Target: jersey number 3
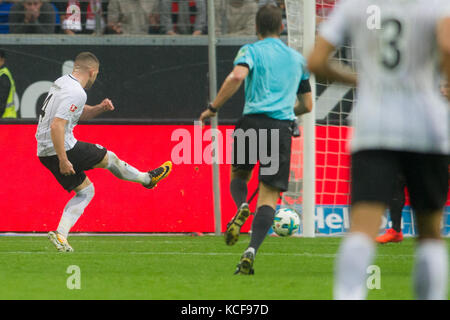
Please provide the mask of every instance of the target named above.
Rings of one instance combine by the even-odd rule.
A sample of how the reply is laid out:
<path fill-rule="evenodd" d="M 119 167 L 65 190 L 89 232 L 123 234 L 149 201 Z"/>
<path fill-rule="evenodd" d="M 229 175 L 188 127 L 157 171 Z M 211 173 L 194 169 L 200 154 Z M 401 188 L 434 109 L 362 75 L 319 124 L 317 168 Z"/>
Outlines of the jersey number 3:
<path fill-rule="evenodd" d="M 387 19 L 382 22 L 381 39 L 381 61 L 384 67 L 390 70 L 396 69 L 400 64 L 402 60 L 402 55 L 401 51 L 399 47 L 399 43 L 403 34 L 403 29 L 402 25 L 400 21 L 396 19 Z"/>

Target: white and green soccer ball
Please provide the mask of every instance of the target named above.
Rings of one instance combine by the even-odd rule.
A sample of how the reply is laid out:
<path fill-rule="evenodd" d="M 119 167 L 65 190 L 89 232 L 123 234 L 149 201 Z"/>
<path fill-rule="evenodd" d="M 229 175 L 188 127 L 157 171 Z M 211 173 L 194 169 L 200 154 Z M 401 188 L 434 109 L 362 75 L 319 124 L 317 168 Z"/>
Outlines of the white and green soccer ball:
<path fill-rule="evenodd" d="M 276 234 L 280 236 L 290 236 L 296 233 L 300 226 L 300 220 L 299 216 L 295 210 L 288 208 L 281 208 L 276 212 L 273 224 L 273 229 Z"/>

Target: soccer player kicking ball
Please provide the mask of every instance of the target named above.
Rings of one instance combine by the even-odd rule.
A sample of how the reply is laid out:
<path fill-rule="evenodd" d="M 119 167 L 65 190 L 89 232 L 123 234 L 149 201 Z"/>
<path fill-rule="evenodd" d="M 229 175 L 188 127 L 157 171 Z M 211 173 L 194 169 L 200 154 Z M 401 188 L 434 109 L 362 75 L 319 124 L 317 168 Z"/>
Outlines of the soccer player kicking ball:
<path fill-rule="evenodd" d="M 259 194 L 257 202 L 257 208 L 253 222 L 250 244 L 243 254 L 234 274 L 254 274 L 253 263 L 257 252 L 273 222 L 277 202 L 280 192 L 287 191 L 288 185 L 291 153 L 292 125 L 297 116 L 312 110 L 312 99 L 308 73 L 305 66 L 306 62 L 302 55 L 285 45 L 279 38 L 283 29 L 281 9 L 271 5 L 261 7 L 256 16 L 256 25 L 259 41 L 241 48 L 234 62 L 235 67 L 226 79 L 216 98 L 201 115 L 200 121 L 213 117 L 229 98 L 233 96 L 245 80 L 245 104 L 243 116 L 239 121 L 234 132 L 234 161 L 232 167 L 230 188 L 232 197 L 239 210 L 228 224 L 225 236 L 226 245 L 234 245 L 238 240 L 240 229 L 250 215 L 250 211 L 246 199 L 248 190 L 247 185 L 256 162 L 260 161 L 259 184 Z M 256 144 L 260 150 L 271 151 L 269 156 L 271 161 L 263 161 L 261 153 L 253 154 Z M 238 139 L 246 135 L 253 136 L 257 140 Z"/>
<path fill-rule="evenodd" d="M 448 254 L 445 242 L 441 238 L 441 223 L 449 187 L 448 165 L 450 150 L 449 104 L 439 92 L 440 69 L 446 78 L 450 80 L 450 4 L 447 0 L 385 1 L 359 0 L 341 0 L 328 20 L 322 24 L 314 51 L 308 61 L 309 69 L 320 77 L 335 81 L 358 85 L 358 102 L 354 109 L 352 151 L 351 229 L 341 243 L 335 266 L 334 299 L 363 299 L 367 296 L 366 269 L 373 261 L 376 247 L 374 239 L 378 233 L 382 216 L 394 192 L 395 177 L 400 174 L 405 177 L 412 207 L 417 216 L 418 234 L 414 271 L 415 297 L 419 299 L 446 299 L 448 280 Z M 359 77 L 334 67 L 329 60 L 330 54 L 341 45 L 346 37 L 350 37 L 356 49 Z M 379 27 L 370 25 L 367 8 L 376 4 L 381 14 Z"/>
<path fill-rule="evenodd" d="M 112 152 L 99 145 L 77 141 L 73 134 L 73 129 L 80 120 L 88 120 L 106 111 L 115 110 L 112 102 L 108 99 L 103 100 L 99 105 L 93 106 L 85 105 L 87 98 L 85 90 L 93 86 L 99 71 L 99 62 L 94 54 L 87 52 L 82 52 L 75 58 L 73 73 L 61 77 L 54 82 L 45 100 L 40 116 L 36 135 L 37 143 L 37 154 L 41 162 L 54 176 L 64 189 L 75 192 L 75 196 L 65 206 L 59 225 L 56 231 L 49 232 L 48 236 L 50 241 L 54 244 L 58 251 L 69 252 L 74 250 L 67 241 L 69 231 L 82 214 L 94 196 L 94 186 L 86 175 L 84 171 L 96 168 L 104 168 L 120 179 L 138 183 L 149 189 L 155 187 L 157 183 L 168 176 L 173 165 L 169 160 L 156 169 L 146 172 L 141 172 L 120 159 Z"/>

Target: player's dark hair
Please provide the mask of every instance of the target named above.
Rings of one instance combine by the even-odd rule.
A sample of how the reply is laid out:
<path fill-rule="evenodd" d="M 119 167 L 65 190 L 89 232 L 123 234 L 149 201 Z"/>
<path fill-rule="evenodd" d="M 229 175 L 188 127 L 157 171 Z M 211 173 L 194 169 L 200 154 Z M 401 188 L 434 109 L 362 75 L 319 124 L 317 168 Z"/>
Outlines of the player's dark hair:
<path fill-rule="evenodd" d="M 281 9 L 273 5 L 265 5 L 258 10 L 256 17 L 256 23 L 257 33 L 263 37 L 273 34 L 279 34 L 281 29 L 282 23 L 282 13 Z"/>
<path fill-rule="evenodd" d="M 2 49 L 0 49 L 0 58 L 4 59 L 5 57 L 5 51 Z"/>
<path fill-rule="evenodd" d="M 75 59 L 75 64 L 77 64 L 81 66 L 85 66 L 87 65 L 91 66 L 93 64 L 99 65 L 100 63 L 98 59 L 93 53 L 89 52 L 82 52 L 78 54 Z"/>

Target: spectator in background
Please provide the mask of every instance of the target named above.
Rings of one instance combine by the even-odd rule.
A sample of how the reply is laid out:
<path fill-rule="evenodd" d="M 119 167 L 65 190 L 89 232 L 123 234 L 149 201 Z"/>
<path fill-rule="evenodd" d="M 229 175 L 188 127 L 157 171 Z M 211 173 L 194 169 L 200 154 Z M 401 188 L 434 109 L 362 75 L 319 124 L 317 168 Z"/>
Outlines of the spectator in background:
<path fill-rule="evenodd" d="M 256 25 L 255 23 L 256 13 L 258 9 L 258 3 L 254 0 L 227 0 L 223 1 L 219 0 L 215 0 L 216 8 L 216 31 L 217 35 L 253 36 L 255 36 Z"/>
<path fill-rule="evenodd" d="M 9 18 L 10 29 L 10 33 L 19 33 L 28 34 L 32 33 L 39 34 L 50 34 L 55 32 L 56 14 L 52 5 L 41 0 L 24 0 L 17 3 L 12 6 Z"/>
<path fill-rule="evenodd" d="M 157 8 L 158 4 L 158 0 L 132 0 L 126 1 L 114 0 L 110 0 L 108 6 L 107 21 L 108 19 L 108 32 L 115 34 L 148 34 L 150 25 L 155 25 L 158 18 Z"/>
<path fill-rule="evenodd" d="M 5 65 L 6 59 L 4 50 L 0 50 L 0 118 L 17 118 L 16 110 L 14 101 L 15 91 L 15 83 L 12 76 L 10 71 Z"/>
<path fill-rule="evenodd" d="M 169 35 L 184 34 L 201 35 L 204 31 L 206 27 L 206 0 L 200 0 L 193 1 L 189 0 L 181 0 L 177 1 L 169 0 L 161 0 L 160 5 L 160 10 L 161 32 Z M 175 13 L 173 15 L 173 7 L 175 6 Z"/>
<path fill-rule="evenodd" d="M 80 34 L 91 34 L 95 32 L 96 28 L 96 12 L 100 17 L 100 28 L 102 33 L 106 25 L 103 17 L 103 13 L 107 8 L 107 4 L 102 2 L 101 0 L 86 0 L 82 1 L 74 0 L 68 0 L 70 1 L 59 2 L 56 4 L 59 12 L 61 12 L 61 21 L 62 19 L 61 28 L 64 33 L 69 35 Z"/>
<path fill-rule="evenodd" d="M 8 19 L 11 6 L 12 8 L 12 3 L 6 1 L 0 0 L 0 34 L 5 34 L 9 33 L 9 24 Z"/>
<path fill-rule="evenodd" d="M 335 4 L 339 0 L 316 0 L 316 22 L 318 26 L 331 12 Z M 261 7 L 265 5 L 270 4 L 277 6 L 283 10 L 283 23 L 286 31 L 287 30 L 286 15 L 285 8 L 285 4 L 284 0 L 259 0 L 258 6 Z"/>

